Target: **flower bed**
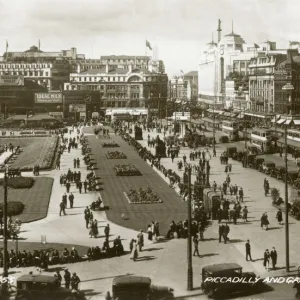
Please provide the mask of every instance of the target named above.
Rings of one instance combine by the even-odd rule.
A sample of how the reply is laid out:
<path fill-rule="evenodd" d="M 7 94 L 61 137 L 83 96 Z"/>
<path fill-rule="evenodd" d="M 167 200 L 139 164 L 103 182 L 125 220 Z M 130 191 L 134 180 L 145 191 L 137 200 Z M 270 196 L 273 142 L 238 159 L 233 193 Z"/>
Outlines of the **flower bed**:
<path fill-rule="evenodd" d="M 120 147 L 119 144 L 118 144 L 114 141 L 108 141 L 106 142 L 102 142 L 102 147 L 105 148 L 111 148 Z"/>
<path fill-rule="evenodd" d="M 107 158 L 110 159 L 126 159 L 127 157 L 123 152 L 117 151 L 109 151 L 106 155 Z"/>
<path fill-rule="evenodd" d="M 147 204 L 162 203 L 162 201 L 150 187 L 146 188 L 140 188 L 137 190 L 131 189 L 127 192 L 124 192 L 124 194 L 130 204 Z"/>
<path fill-rule="evenodd" d="M 117 176 L 140 176 L 142 175 L 140 171 L 133 165 L 132 164 L 129 164 L 125 165 L 115 165 L 115 167 L 114 168 Z"/>
<path fill-rule="evenodd" d="M 23 211 L 25 206 L 22 202 L 18 201 L 8 201 L 7 206 L 7 215 L 10 216 L 20 215 Z M 3 203 L 0 203 L 0 210 L 3 211 Z"/>

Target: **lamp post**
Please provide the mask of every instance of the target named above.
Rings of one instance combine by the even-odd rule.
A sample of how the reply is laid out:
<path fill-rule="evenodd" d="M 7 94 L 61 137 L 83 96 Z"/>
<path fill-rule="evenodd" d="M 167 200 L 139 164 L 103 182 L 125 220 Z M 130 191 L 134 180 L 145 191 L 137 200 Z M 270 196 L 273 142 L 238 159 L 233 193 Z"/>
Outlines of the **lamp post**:
<path fill-rule="evenodd" d="M 4 177 L 4 194 L 3 213 L 4 230 L 3 233 L 3 252 L 4 250 L 3 257 L 3 277 L 6 278 L 8 277 L 8 260 L 9 262 L 8 252 L 7 239 L 8 241 L 7 222 L 7 217 L 8 219 L 7 210 L 7 201 L 8 195 L 7 178 L 8 169 L 7 165 L 5 170 Z M 7 291 L 7 283 L 4 283 L 3 286 L 3 292 L 6 293 Z"/>
<path fill-rule="evenodd" d="M 191 195 L 191 167 L 189 164 L 188 171 L 188 236 L 187 255 L 188 264 L 187 277 L 187 290 L 190 291 L 193 289 L 193 277 L 192 258 L 192 232 L 191 228 L 192 218 L 192 209 L 191 204 L 192 206 Z"/>
<path fill-rule="evenodd" d="M 208 152 L 208 148 L 205 154 L 206 168 L 206 186 L 209 187 L 210 187 L 209 179 L 211 178 L 209 178 L 210 174 L 210 166 L 209 162 L 211 159 L 211 155 L 209 151 Z"/>
<path fill-rule="evenodd" d="M 287 127 L 289 123 L 286 121 L 289 119 L 286 119 L 285 126 L 284 125 L 285 147 L 285 231 L 286 261 L 286 271 L 289 272 L 289 224 L 288 205 L 288 178 L 287 149 Z M 282 87 L 282 90 L 292 91 L 294 88 L 292 84 L 288 83 Z M 287 103 L 287 113 L 289 113 L 289 106 Z M 291 101 L 291 97 L 289 97 L 289 102 Z"/>
<path fill-rule="evenodd" d="M 213 151 L 214 155 L 216 153 L 215 144 L 215 100 L 214 98 L 213 109 Z"/>

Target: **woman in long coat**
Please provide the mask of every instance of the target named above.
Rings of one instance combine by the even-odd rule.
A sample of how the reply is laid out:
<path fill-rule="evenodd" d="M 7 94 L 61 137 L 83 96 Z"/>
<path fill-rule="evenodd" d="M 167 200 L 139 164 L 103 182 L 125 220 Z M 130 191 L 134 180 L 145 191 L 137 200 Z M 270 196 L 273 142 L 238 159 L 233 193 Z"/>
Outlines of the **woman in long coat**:
<path fill-rule="evenodd" d="M 138 245 L 136 240 L 133 240 L 133 244 L 132 245 L 133 247 L 131 252 L 130 259 L 134 260 L 133 261 L 137 260 L 135 259 L 138 258 Z"/>

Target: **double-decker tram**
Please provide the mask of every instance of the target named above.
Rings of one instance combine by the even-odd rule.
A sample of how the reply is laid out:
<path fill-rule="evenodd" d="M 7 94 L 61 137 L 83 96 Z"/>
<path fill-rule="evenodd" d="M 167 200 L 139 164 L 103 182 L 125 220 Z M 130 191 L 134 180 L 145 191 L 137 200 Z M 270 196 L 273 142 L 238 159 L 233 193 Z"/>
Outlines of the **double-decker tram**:
<path fill-rule="evenodd" d="M 251 133 L 251 141 L 254 146 L 258 148 L 261 152 L 266 153 L 271 153 L 269 154 L 275 153 L 275 145 L 272 134 L 273 131 L 269 129 L 259 128 L 254 128 Z"/>
<path fill-rule="evenodd" d="M 239 126 L 238 122 L 234 121 L 228 121 L 224 120 L 223 122 L 222 120 L 222 133 L 227 136 L 229 137 L 230 141 L 238 141 L 239 139 Z"/>
<path fill-rule="evenodd" d="M 298 130 L 292 129 L 288 129 L 287 132 L 287 138 L 288 140 L 292 140 L 298 142 L 300 142 L 300 131 Z M 300 147 L 300 144 L 299 145 Z"/>

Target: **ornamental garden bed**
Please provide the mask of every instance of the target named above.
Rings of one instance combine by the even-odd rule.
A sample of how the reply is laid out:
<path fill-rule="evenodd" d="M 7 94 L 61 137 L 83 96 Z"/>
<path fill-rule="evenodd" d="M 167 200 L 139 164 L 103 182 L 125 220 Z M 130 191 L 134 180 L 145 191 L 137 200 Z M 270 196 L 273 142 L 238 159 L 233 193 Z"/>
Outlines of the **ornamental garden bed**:
<path fill-rule="evenodd" d="M 23 211 L 25 207 L 25 206 L 22 202 L 18 201 L 8 201 L 7 206 L 7 215 L 9 216 L 13 216 L 20 215 Z M 3 212 L 3 203 L 0 203 L 0 211 Z"/>
<path fill-rule="evenodd" d="M 111 148 L 120 147 L 119 144 L 114 141 L 109 141 L 105 142 L 102 142 L 102 147 L 105 148 Z"/>
<path fill-rule="evenodd" d="M 117 151 L 109 151 L 106 155 L 107 158 L 110 159 L 127 159 L 127 157 L 123 152 Z"/>
<path fill-rule="evenodd" d="M 54 160 L 58 145 L 59 138 L 57 136 L 41 137 L 35 137 L 25 138 L 21 137 L 7 138 L 1 139 L 2 143 L 7 144 L 12 143 L 14 147 L 18 146 L 24 150 L 17 156 L 15 161 L 9 166 L 14 169 L 19 169 L 22 171 L 29 171 L 33 170 L 34 165 L 39 164 L 40 170 L 51 169 L 53 165 Z"/>
<path fill-rule="evenodd" d="M 141 176 L 142 174 L 135 166 L 131 164 L 126 164 L 128 165 L 115 165 L 114 168 L 115 171 L 117 176 Z"/>
<path fill-rule="evenodd" d="M 126 198 L 130 204 L 150 204 L 161 203 L 163 202 L 157 195 L 150 187 L 146 188 L 140 188 L 137 190 L 131 189 L 127 192 L 124 192 L 124 194 Z"/>

